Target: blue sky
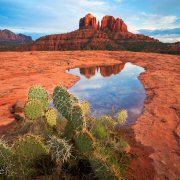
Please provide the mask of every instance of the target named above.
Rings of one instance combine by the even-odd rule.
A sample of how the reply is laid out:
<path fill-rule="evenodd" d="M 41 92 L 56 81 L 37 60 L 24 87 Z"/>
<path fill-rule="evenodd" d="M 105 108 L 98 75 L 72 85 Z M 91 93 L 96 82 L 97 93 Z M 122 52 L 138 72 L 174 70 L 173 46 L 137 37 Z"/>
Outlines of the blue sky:
<path fill-rule="evenodd" d="M 88 13 L 92 13 L 100 20 L 105 15 L 112 15 L 116 17 L 121 17 L 129 27 L 129 31 L 137 33 L 144 33 L 155 37 L 159 39 L 164 42 L 171 42 L 180 41 L 180 0 L 28 0 L 0 0 L 0 29 L 7 29 L 11 30 L 16 33 L 23 33 L 31 36 L 35 39 L 43 35 L 58 33 L 64 33 L 72 31 L 78 28 L 79 19 Z"/>

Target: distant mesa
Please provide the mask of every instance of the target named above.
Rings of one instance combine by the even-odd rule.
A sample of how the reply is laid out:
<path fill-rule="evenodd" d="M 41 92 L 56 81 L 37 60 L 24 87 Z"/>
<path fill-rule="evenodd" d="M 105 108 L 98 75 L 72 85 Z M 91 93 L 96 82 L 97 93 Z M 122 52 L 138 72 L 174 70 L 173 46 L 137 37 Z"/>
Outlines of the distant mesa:
<path fill-rule="evenodd" d="M 95 75 L 96 73 L 96 72 L 100 71 L 100 74 L 104 77 L 109 77 L 114 74 L 115 75 L 120 73 L 123 69 L 125 64 L 123 63 L 121 64 L 114 65 L 108 66 L 103 66 L 95 67 L 97 66 L 82 68 L 80 68 L 80 74 L 84 76 L 88 79 L 89 79 Z"/>
<path fill-rule="evenodd" d="M 20 44 L 31 43 L 33 41 L 31 37 L 32 36 L 28 36 L 21 34 L 16 34 L 9 30 L 5 29 L 4 30 L 0 30 L 0 43 L 5 43 Z"/>

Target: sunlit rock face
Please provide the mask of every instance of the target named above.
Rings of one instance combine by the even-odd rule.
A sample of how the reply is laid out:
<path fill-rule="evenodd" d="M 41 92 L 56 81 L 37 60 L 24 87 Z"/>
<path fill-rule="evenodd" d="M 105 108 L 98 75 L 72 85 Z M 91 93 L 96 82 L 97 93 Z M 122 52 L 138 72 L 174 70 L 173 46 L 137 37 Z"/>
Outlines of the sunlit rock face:
<path fill-rule="evenodd" d="M 83 29 L 92 28 L 97 29 L 98 26 L 96 21 L 96 17 L 95 17 L 91 14 L 87 14 L 86 16 L 80 19 L 79 25 L 79 29 Z"/>
<path fill-rule="evenodd" d="M 117 18 L 113 26 L 113 32 L 128 32 L 127 26 L 122 19 L 118 18 Z"/>
<path fill-rule="evenodd" d="M 113 26 L 115 22 L 115 18 L 112 16 L 104 16 L 101 22 L 101 29 L 104 30 L 108 30 L 112 31 L 113 30 Z"/>
<path fill-rule="evenodd" d="M 119 74 L 123 69 L 124 68 L 124 64 L 119 64 L 117 65 L 108 66 L 92 67 L 84 68 L 80 68 L 80 74 L 85 76 L 85 77 L 89 79 L 95 75 L 96 73 L 96 71 L 100 71 L 100 74 L 104 77 L 109 77 L 114 74 L 115 76 L 115 74 Z"/>
<path fill-rule="evenodd" d="M 112 16 L 104 16 L 101 22 L 101 29 L 106 31 L 108 30 L 112 32 L 128 32 L 127 26 L 122 19 L 118 18 L 116 19 Z"/>

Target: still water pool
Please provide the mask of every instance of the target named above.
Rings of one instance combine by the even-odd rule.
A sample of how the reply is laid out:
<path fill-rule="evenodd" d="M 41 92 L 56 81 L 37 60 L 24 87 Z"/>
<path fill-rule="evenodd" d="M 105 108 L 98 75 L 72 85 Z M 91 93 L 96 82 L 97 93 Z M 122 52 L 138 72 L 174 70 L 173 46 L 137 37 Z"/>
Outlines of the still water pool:
<path fill-rule="evenodd" d="M 138 116 L 142 113 L 143 109 L 144 103 L 146 96 L 145 90 L 141 82 L 138 78 L 139 74 L 145 71 L 142 67 L 135 65 L 131 63 L 124 64 L 120 64 L 109 66 L 98 66 L 82 68 L 78 68 L 67 70 L 67 72 L 74 75 L 79 75 L 80 79 L 69 91 L 81 99 L 79 100 L 85 100 L 89 102 L 91 106 L 92 114 L 94 116 L 99 117 L 106 114 L 107 115 L 115 116 L 119 111 L 123 109 L 127 109 L 129 117 L 127 121 L 129 124 L 134 123 Z"/>

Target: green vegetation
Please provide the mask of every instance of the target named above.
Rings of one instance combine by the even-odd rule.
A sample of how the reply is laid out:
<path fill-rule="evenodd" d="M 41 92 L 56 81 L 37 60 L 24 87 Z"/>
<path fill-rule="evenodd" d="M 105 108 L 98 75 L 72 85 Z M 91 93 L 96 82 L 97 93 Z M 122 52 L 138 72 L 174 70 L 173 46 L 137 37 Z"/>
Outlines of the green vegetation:
<path fill-rule="evenodd" d="M 116 126 L 126 121 L 128 115 L 126 109 L 120 112 L 117 119 L 113 119 L 109 116 L 104 116 L 99 119 L 94 118 L 90 116 L 90 106 L 88 102 L 81 102 L 61 86 L 57 86 L 54 90 L 52 99 L 50 99 L 46 90 L 39 86 L 35 86 L 30 89 L 28 96 L 28 101 L 25 106 L 24 111 L 26 119 L 17 127 L 16 131 L 8 134 L 6 138 L 10 137 L 13 140 L 7 144 L 1 140 L 0 143 L 0 178 L 10 178 L 21 179 L 39 177 L 43 179 L 46 175 L 51 176 L 57 175 L 63 179 L 63 177 L 69 177 L 69 179 L 89 179 L 121 179 L 125 178 L 125 172 L 130 155 L 124 151 L 129 144 L 121 137 L 116 129 Z M 50 108 L 48 102 L 53 101 L 54 108 Z"/>
<path fill-rule="evenodd" d="M 41 102 L 37 100 L 31 100 L 27 102 L 25 106 L 24 111 L 26 118 L 30 120 L 35 120 L 43 116 L 44 114 L 43 108 Z"/>

